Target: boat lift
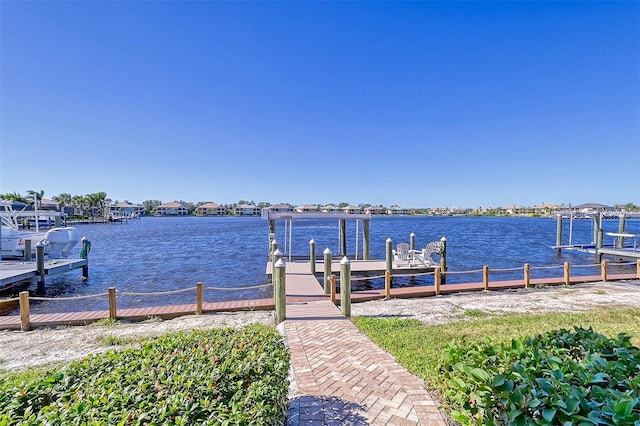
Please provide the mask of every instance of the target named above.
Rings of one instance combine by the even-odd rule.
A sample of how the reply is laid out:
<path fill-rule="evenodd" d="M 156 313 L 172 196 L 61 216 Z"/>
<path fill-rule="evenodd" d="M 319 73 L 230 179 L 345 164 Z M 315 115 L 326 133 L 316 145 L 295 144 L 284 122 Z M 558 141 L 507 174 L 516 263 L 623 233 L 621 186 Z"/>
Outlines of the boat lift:
<path fill-rule="evenodd" d="M 360 238 L 360 221 L 362 221 L 362 260 L 370 260 L 370 244 L 369 226 L 372 215 L 366 214 L 352 214 L 337 212 L 275 212 L 265 208 L 262 211 L 262 218 L 269 220 L 269 252 L 271 249 L 271 245 L 276 237 L 276 220 L 280 219 L 284 221 L 284 245 L 282 249 L 285 256 L 288 256 L 288 260 L 292 261 L 292 251 L 293 225 L 294 219 L 309 219 L 338 220 L 338 238 L 341 256 L 347 256 L 346 229 L 346 220 L 356 220 L 355 237 L 355 260 L 358 260 L 358 252 L 360 248 L 359 242 Z"/>

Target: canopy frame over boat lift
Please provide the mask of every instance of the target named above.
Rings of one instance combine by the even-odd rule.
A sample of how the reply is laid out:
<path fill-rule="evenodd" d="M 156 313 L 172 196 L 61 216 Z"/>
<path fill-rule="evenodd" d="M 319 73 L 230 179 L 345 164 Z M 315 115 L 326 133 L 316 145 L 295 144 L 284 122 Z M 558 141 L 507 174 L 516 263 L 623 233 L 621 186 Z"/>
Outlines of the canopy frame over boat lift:
<path fill-rule="evenodd" d="M 340 248 L 341 252 L 339 253 L 342 257 L 347 255 L 346 224 L 346 220 L 356 220 L 355 260 L 358 260 L 359 240 L 359 224 L 361 220 L 363 225 L 362 248 L 362 260 L 370 260 L 370 225 L 371 215 L 367 214 L 352 214 L 337 212 L 275 212 L 265 208 L 262 211 L 262 218 L 269 220 L 269 250 L 271 250 L 271 245 L 276 237 L 276 220 L 280 219 L 284 221 L 284 246 L 282 250 L 284 254 L 291 261 L 292 256 L 291 249 L 292 245 L 293 223 L 294 219 L 320 219 L 337 220 L 338 224 Z"/>

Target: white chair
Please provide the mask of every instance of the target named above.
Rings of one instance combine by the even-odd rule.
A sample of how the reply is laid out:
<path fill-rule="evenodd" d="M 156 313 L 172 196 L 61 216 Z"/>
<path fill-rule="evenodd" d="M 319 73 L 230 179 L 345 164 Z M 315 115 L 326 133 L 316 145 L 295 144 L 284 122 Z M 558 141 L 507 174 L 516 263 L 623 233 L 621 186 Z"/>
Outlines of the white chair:
<path fill-rule="evenodd" d="M 395 261 L 397 266 L 400 266 L 401 263 L 406 263 L 404 264 L 410 265 L 410 261 L 411 259 L 409 245 L 408 243 L 399 243 L 396 250 L 393 252 Z"/>

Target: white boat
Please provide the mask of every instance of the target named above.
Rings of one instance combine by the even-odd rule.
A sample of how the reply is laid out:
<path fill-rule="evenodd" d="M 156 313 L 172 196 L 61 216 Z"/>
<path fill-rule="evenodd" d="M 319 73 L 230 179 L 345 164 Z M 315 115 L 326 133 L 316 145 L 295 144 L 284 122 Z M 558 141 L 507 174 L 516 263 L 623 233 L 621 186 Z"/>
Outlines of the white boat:
<path fill-rule="evenodd" d="M 11 202 L 4 200 L 0 200 L 0 218 L 1 226 L 0 230 L 1 240 L 1 248 L 2 258 L 13 259 L 25 257 L 25 252 L 26 242 L 30 241 L 31 245 L 32 257 L 35 253 L 37 244 L 42 242 L 45 246 L 45 253 L 50 258 L 60 258 L 69 257 L 73 248 L 80 239 L 79 232 L 74 227 L 63 227 L 53 228 L 45 232 L 37 231 L 33 232 L 20 229 L 21 212 L 14 210 Z"/>

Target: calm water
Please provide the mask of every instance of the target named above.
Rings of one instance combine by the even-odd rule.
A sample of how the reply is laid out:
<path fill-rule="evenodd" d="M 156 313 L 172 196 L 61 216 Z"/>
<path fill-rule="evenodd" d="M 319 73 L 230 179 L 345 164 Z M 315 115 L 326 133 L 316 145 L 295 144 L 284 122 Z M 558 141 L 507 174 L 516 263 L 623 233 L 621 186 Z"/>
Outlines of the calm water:
<path fill-rule="evenodd" d="M 47 280 L 47 295 L 62 297 L 105 293 L 110 286 L 122 292 L 157 292 L 193 287 L 200 280 L 207 286 L 233 288 L 267 283 L 265 271 L 268 243 L 268 221 L 258 218 L 214 218 L 192 217 L 160 218 L 149 217 L 134 220 L 118 225 L 78 225 L 78 230 L 92 242 L 88 281 L 82 281 L 78 270 Z M 442 217 L 373 217 L 370 224 L 371 258 L 384 259 L 386 238 L 391 238 L 395 244 L 409 241 L 410 232 L 415 233 L 417 249 L 446 235 L 447 241 L 447 262 L 450 271 L 467 271 L 480 269 L 487 264 L 493 269 L 521 268 L 524 263 L 530 263 L 532 267 L 558 265 L 568 261 L 573 265 L 595 264 L 596 256 L 564 250 L 560 256 L 549 247 L 556 242 L 556 220 L 547 218 Z M 315 239 L 318 256 L 328 246 L 335 254 L 339 253 L 338 225 L 336 220 L 296 220 L 293 226 L 293 255 L 309 255 L 309 239 Z M 106 297 L 79 300 L 32 302 L 32 313 L 107 309 Z M 118 308 L 149 306 L 165 304 L 195 303 L 194 291 L 167 296 L 118 296 Z M 257 290 L 205 291 L 205 301 L 257 298 L 271 295 L 267 288 Z M 588 220 L 574 221 L 573 243 L 590 243 L 592 239 L 592 222 Z M 356 228 L 355 221 L 347 221 L 348 255 L 354 255 Z M 481 273 L 448 276 L 448 283 L 481 281 Z M 492 273 L 490 279 L 518 279 L 523 276 L 521 271 Z M 420 280 L 406 281 L 398 280 L 397 285 L 432 285 L 433 277 L 426 277 Z M 573 267 L 572 275 L 597 275 L 600 269 Z M 532 277 L 561 276 L 561 270 L 534 270 Z M 626 232 L 640 233 L 640 220 L 627 220 Z M 284 244 L 284 223 L 277 221 L 277 238 L 282 248 Z M 618 230 L 618 221 L 603 221 L 605 232 Z M 620 266 L 610 272 L 632 272 L 636 268 L 629 266 Z M 568 243 L 569 225 L 565 220 L 564 243 Z M 359 249 L 361 254 L 362 223 L 357 230 L 360 236 Z M 376 280 L 367 283 L 373 287 L 383 286 Z"/>

